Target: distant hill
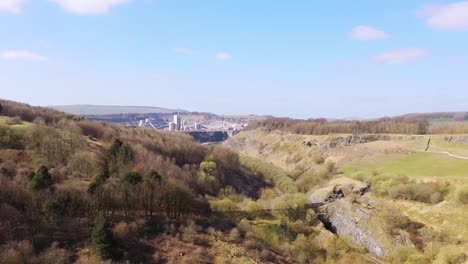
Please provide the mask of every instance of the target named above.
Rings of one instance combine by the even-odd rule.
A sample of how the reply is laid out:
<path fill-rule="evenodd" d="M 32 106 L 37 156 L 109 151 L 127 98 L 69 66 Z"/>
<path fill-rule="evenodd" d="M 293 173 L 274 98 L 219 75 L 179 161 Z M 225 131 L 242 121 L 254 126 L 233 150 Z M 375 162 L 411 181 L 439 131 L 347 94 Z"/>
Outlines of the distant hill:
<path fill-rule="evenodd" d="M 119 106 L 97 105 L 62 105 L 58 106 L 51 106 L 49 107 L 63 112 L 78 115 L 87 115 L 85 116 L 94 115 L 104 115 L 121 114 L 132 113 L 136 114 L 155 113 L 166 114 L 175 112 L 179 111 L 176 109 L 171 109 L 158 107 L 140 106 Z M 180 112 L 188 112 L 184 110 L 180 110 Z"/>

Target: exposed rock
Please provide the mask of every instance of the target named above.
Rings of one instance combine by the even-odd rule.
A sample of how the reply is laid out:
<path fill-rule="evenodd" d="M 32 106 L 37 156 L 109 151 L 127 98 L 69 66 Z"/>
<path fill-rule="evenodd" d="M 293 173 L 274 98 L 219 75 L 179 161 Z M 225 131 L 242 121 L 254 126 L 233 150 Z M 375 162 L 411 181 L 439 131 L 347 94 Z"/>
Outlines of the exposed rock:
<path fill-rule="evenodd" d="M 406 138 L 410 140 L 415 140 L 420 137 L 419 136 L 415 136 L 407 137 L 403 136 L 387 135 L 374 135 L 371 134 L 367 135 L 360 135 L 340 136 L 336 137 L 331 140 L 328 145 L 328 148 L 333 148 L 345 146 L 350 146 L 358 144 L 362 144 L 370 142 L 379 141 L 401 140 Z"/>
<path fill-rule="evenodd" d="M 351 203 L 345 199 L 340 199 L 321 207 L 322 217 L 325 222 L 328 223 L 328 227 L 333 232 L 341 236 L 345 236 L 351 239 L 352 242 L 358 245 L 364 246 L 368 251 L 378 256 L 384 257 L 389 255 L 391 249 L 393 244 L 389 237 L 385 232 L 377 217 L 372 210 L 360 205 Z"/>
<path fill-rule="evenodd" d="M 468 144 L 468 137 L 466 136 L 451 136 L 449 137 L 445 137 L 445 140 L 448 142 L 457 142 L 465 144 Z"/>
<path fill-rule="evenodd" d="M 398 245 L 412 245 L 411 241 L 405 233 L 395 235 L 391 235 L 387 233 L 380 218 L 378 209 L 374 206 L 375 202 L 367 192 L 369 187 L 366 183 L 346 178 L 338 178 L 328 183 L 326 187 L 316 190 L 309 198 L 311 203 L 319 203 L 326 204 L 319 208 L 319 217 L 327 229 L 341 236 L 347 237 L 354 243 L 364 247 L 370 252 L 381 257 L 385 257 L 389 255 L 392 248 Z M 350 195 L 356 195 L 358 198 L 353 202 L 349 199 L 344 199 Z"/>
<path fill-rule="evenodd" d="M 330 181 L 326 187 L 319 189 L 313 192 L 309 199 L 311 203 L 328 203 L 333 201 L 344 197 L 349 195 L 353 193 L 355 194 L 362 195 L 367 192 L 369 187 L 366 183 L 351 179 L 343 177 L 344 178 L 340 178 Z"/>

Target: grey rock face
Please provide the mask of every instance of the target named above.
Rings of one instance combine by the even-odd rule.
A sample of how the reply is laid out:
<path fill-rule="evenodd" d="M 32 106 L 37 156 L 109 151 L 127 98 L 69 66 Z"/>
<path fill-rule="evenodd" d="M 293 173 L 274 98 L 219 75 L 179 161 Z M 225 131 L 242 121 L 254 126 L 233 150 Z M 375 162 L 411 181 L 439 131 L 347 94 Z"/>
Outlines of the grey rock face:
<path fill-rule="evenodd" d="M 392 248 L 396 245 L 411 245 L 410 239 L 406 237 L 397 239 L 392 237 L 385 231 L 383 223 L 379 219 L 378 212 L 374 205 L 375 203 L 367 192 L 369 187 L 366 183 L 346 178 L 338 178 L 328 183 L 328 185 L 315 191 L 310 195 L 309 200 L 312 203 L 324 204 L 319 208 L 320 218 L 327 228 L 331 231 L 341 236 L 349 238 L 353 243 L 364 247 L 370 252 L 381 257 L 385 257 L 389 255 Z M 345 199 L 350 195 L 354 195 L 355 199 Z"/>
<path fill-rule="evenodd" d="M 392 244 L 382 227 L 372 219 L 373 217 L 373 211 L 362 206 L 353 204 L 344 199 L 340 199 L 326 205 L 321 208 L 321 212 L 323 212 L 325 220 L 330 223 L 332 231 L 341 236 L 345 236 L 351 239 L 352 242 L 358 245 L 364 246 L 369 252 L 382 257 L 388 256 L 390 250 L 385 247 Z"/>

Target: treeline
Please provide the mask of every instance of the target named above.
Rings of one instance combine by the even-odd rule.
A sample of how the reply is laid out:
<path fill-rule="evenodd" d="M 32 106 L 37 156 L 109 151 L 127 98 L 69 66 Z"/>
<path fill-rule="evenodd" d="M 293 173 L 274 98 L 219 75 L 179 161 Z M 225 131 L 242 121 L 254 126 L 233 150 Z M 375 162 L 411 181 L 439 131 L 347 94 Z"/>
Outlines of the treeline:
<path fill-rule="evenodd" d="M 249 124 L 248 129 L 254 129 L 261 128 L 270 132 L 272 131 L 279 130 L 297 134 L 316 135 L 325 135 L 334 133 L 357 134 L 365 133 L 378 134 L 427 134 L 429 127 L 429 123 L 425 120 L 410 120 L 403 118 L 384 118 L 376 120 L 366 121 L 345 121 L 341 120 L 335 121 L 329 121 L 325 119 L 317 119 L 301 120 L 285 118 L 272 118 L 267 120 L 257 121 Z"/>

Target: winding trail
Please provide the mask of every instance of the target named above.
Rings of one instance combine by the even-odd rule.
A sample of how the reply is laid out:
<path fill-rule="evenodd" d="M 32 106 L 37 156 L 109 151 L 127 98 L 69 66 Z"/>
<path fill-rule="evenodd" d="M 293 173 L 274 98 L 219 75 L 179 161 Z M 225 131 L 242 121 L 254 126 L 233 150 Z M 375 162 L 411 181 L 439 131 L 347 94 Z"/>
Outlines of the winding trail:
<path fill-rule="evenodd" d="M 432 138 L 430 137 L 427 143 L 425 150 L 420 150 L 410 149 L 408 150 L 419 152 L 429 153 L 444 154 L 454 158 L 468 160 L 468 157 L 466 156 L 464 156 L 452 154 L 450 152 L 446 151 L 433 151 L 429 150 Z"/>
<path fill-rule="evenodd" d="M 432 151 L 428 150 L 428 151 L 412 149 L 408 149 L 411 151 L 419 152 L 423 153 L 427 153 L 444 154 L 454 158 L 468 160 L 468 157 L 466 156 L 462 156 L 449 153 L 451 152 L 445 151 Z"/>
<path fill-rule="evenodd" d="M 456 155 L 452 154 L 447 151 L 425 151 L 431 153 L 445 154 L 451 157 L 461 159 L 468 160 L 468 157 L 464 156 Z"/>

